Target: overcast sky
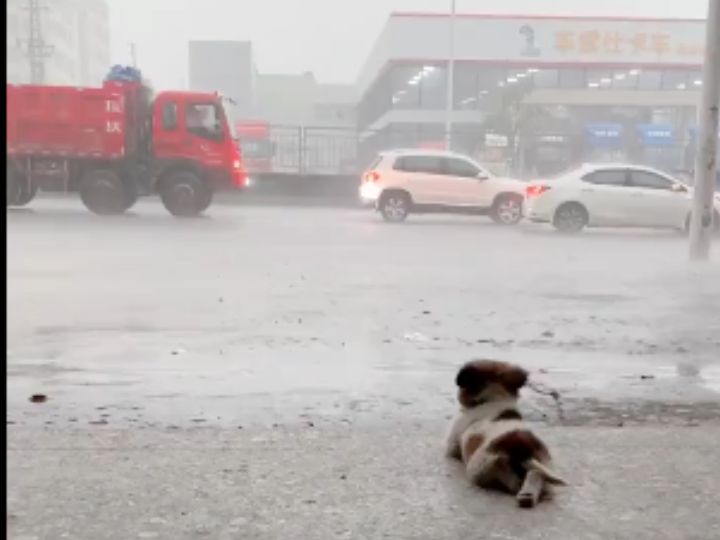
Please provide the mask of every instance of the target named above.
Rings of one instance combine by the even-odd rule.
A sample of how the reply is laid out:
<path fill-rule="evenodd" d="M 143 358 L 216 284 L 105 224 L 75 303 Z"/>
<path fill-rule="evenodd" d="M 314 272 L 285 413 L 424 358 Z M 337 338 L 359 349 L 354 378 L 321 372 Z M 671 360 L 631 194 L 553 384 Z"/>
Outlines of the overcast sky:
<path fill-rule="evenodd" d="M 298 73 L 311 70 L 321 82 L 353 82 L 389 14 L 393 11 L 411 11 L 444 12 L 449 10 L 450 0 L 108 0 L 111 7 L 114 61 L 118 63 L 129 63 L 129 42 L 136 42 L 140 67 L 157 87 L 176 87 L 185 82 L 187 70 L 187 41 L 193 39 L 249 40 L 253 43 L 258 70 L 265 73 Z M 507 13 L 668 17 L 705 17 L 707 0 L 603 0 L 599 2 L 583 0 L 457 0 L 458 13 Z"/>

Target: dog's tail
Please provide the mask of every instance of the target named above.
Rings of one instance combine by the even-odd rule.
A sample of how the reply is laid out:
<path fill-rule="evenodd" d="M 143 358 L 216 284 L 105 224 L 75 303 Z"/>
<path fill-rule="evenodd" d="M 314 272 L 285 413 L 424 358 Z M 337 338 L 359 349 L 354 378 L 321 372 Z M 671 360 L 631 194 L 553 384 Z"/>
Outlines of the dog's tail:
<path fill-rule="evenodd" d="M 563 486 L 569 485 L 566 481 L 555 473 L 546 465 L 534 458 L 532 458 L 522 463 L 526 470 L 538 472 L 546 482 L 552 485 Z"/>

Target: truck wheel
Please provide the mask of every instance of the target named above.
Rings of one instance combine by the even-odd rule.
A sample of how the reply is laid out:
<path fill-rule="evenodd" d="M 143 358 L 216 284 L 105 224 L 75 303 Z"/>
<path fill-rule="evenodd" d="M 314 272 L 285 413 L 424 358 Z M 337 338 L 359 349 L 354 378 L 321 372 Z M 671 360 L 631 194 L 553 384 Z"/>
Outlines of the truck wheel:
<path fill-rule="evenodd" d="M 80 197 L 86 208 L 97 215 L 108 216 L 120 215 L 128 209 L 129 191 L 118 174 L 111 170 L 96 170 L 86 174 L 81 182 Z"/>
<path fill-rule="evenodd" d="M 13 206 L 25 206 L 31 202 L 34 199 L 38 192 L 38 188 L 35 184 L 31 182 L 26 180 L 19 183 L 20 185 L 18 194 Z"/>
<path fill-rule="evenodd" d="M 139 197 L 135 190 L 127 189 L 127 194 L 124 211 L 131 209 L 137 202 Z"/>
<path fill-rule="evenodd" d="M 176 217 L 195 217 L 208 208 L 212 200 L 212 191 L 198 176 L 190 172 L 176 172 L 161 182 L 159 191 L 163 204 L 170 214 Z"/>
<path fill-rule="evenodd" d="M 199 208 L 198 212 L 201 213 L 205 212 L 211 205 L 213 201 L 214 193 L 212 189 L 204 185 L 204 195 L 201 200 L 198 208 Z"/>
<path fill-rule="evenodd" d="M 7 192 L 6 199 L 6 203 L 7 207 L 15 206 L 20 199 L 22 188 L 22 182 L 12 165 L 7 164 L 6 185 Z"/>

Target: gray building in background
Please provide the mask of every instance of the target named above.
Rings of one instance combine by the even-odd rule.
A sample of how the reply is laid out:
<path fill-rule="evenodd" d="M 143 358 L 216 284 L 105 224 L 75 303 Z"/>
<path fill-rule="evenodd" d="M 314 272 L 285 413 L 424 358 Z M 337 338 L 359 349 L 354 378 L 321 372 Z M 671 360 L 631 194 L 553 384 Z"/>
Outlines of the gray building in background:
<path fill-rule="evenodd" d="M 216 91 L 236 102 L 235 106 L 228 106 L 227 111 L 234 121 L 255 118 L 255 84 L 256 72 L 253 55 L 252 44 L 246 41 L 190 41 L 189 46 L 189 83 L 190 89 L 200 91 Z"/>
<path fill-rule="evenodd" d="M 256 81 L 256 119 L 269 124 L 275 153 L 273 163 L 274 170 L 278 172 L 300 172 L 304 174 L 336 174 L 354 170 L 356 166 L 357 134 L 355 122 L 355 94 L 353 85 L 335 85 L 318 83 L 310 72 L 301 74 L 258 74 Z"/>
<path fill-rule="evenodd" d="M 261 74 L 256 70 L 251 42 L 225 41 L 192 41 L 189 45 L 189 83 L 191 89 L 201 91 L 216 91 L 235 100 L 236 105 L 227 107 L 228 114 L 237 125 L 247 166 L 252 173 L 304 174 L 335 174 L 356 170 L 357 136 L 355 117 L 355 85 L 319 84 L 312 73 L 290 74 Z"/>
<path fill-rule="evenodd" d="M 320 127 L 355 127 L 355 93 L 353 85 L 325 84 L 317 82 L 313 74 L 308 72 L 301 74 L 258 74 L 256 80 L 256 89 L 255 104 L 258 118 L 275 125 L 292 125 Z"/>

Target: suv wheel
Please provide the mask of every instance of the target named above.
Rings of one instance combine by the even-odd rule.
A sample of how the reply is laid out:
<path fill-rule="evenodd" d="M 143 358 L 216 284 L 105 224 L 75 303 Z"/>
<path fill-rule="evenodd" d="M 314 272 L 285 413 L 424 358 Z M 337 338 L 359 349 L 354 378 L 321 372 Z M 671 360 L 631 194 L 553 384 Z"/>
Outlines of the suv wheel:
<path fill-rule="evenodd" d="M 501 195 L 496 201 L 493 206 L 491 213 L 491 217 L 495 223 L 509 226 L 518 224 L 522 218 L 522 200 L 520 197 L 511 195 Z"/>
<path fill-rule="evenodd" d="M 384 193 L 381 198 L 379 204 L 379 209 L 385 221 L 395 223 L 399 223 L 406 220 L 410 212 L 411 200 L 407 193 L 401 192 L 394 191 Z"/>

